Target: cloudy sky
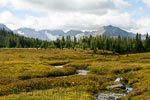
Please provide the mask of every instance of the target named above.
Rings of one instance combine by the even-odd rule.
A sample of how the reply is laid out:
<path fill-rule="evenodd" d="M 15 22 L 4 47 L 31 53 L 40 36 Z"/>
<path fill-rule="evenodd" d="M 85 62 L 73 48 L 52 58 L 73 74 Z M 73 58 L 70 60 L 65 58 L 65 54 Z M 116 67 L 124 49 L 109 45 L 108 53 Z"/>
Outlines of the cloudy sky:
<path fill-rule="evenodd" d="M 100 27 L 112 24 L 111 25 L 117 26 L 126 30 L 134 32 L 146 33 L 149 32 L 150 34 L 150 0 L 0 0 L 0 23 L 2 23 L 6 25 L 13 30 L 14 30 L 21 27 L 26 27 L 33 28 L 37 30 L 44 29 L 60 29 L 67 30 L 71 29 L 82 30 L 95 30 Z"/>

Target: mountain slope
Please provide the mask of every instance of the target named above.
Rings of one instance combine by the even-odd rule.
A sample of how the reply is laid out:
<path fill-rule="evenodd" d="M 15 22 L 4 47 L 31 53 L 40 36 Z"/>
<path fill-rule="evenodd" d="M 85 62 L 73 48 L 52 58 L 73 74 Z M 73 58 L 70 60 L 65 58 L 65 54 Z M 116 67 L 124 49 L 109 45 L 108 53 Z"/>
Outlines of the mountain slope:
<path fill-rule="evenodd" d="M 46 30 L 36 31 L 36 30 L 29 28 L 21 28 L 16 30 L 13 32 L 19 35 L 22 35 L 26 37 L 33 38 L 37 38 L 41 40 L 47 40 L 51 41 L 56 39 L 58 36 L 56 35 L 52 35 L 56 32 L 52 32 L 48 30 Z"/>
<path fill-rule="evenodd" d="M 134 33 L 128 32 L 117 27 L 110 25 L 106 26 L 104 26 L 99 28 L 97 31 L 92 34 L 93 36 L 100 35 L 104 35 L 116 37 L 120 35 L 122 37 L 135 37 L 136 35 Z"/>
<path fill-rule="evenodd" d="M 122 37 L 134 37 L 135 35 L 135 34 L 125 31 L 117 27 L 110 25 L 108 26 L 104 26 L 104 30 L 105 30 L 104 34 L 107 35 L 114 36 L 115 37 L 119 35 Z"/>
<path fill-rule="evenodd" d="M 118 37 L 120 35 L 122 37 L 135 37 L 136 35 L 136 34 L 129 32 L 126 31 L 114 26 L 110 25 L 109 26 L 105 26 L 101 27 L 95 31 L 89 32 L 82 32 L 82 35 L 81 33 L 77 34 L 76 33 L 76 37 L 80 38 L 80 37 L 84 36 L 88 36 L 93 35 L 91 36 L 103 35 L 115 37 Z"/>
<path fill-rule="evenodd" d="M 0 24 L 0 30 L 5 29 L 3 30 L 10 31 L 12 30 L 10 29 L 5 25 L 3 24 Z"/>
<path fill-rule="evenodd" d="M 21 28 L 14 31 L 17 34 L 25 36 L 25 37 L 36 38 L 43 40 L 47 40 L 49 41 L 56 40 L 58 38 L 63 37 L 61 36 L 67 37 L 65 36 L 70 35 L 71 37 L 75 37 L 74 36 L 78 38 L 78 39 L 84 36 L 90 36 L 90 35 L 94 36 L 101 35 L 105 35 L 109 36 L 116 37 L 120 35 L 122 37 L 135 37 L 136 35 L 130 32 L 128 32 L 117 27 L 110 25 L 106 26 L 101 27 L 95 31 L 85 31 L 85 32 L 78 30 L 70 30 L 67 32 L 62 31 L 64 30 L 43 30 L 37 31 L 33 29 L 27 28 Z"/>
<path fill-rule="evenodd" d="M 74 36 L 78 34 L 81 34 L 82 32 L 83 31 L 75 30 L 71 30 L 65 33 L 68 35 L 73 36 Z"/>

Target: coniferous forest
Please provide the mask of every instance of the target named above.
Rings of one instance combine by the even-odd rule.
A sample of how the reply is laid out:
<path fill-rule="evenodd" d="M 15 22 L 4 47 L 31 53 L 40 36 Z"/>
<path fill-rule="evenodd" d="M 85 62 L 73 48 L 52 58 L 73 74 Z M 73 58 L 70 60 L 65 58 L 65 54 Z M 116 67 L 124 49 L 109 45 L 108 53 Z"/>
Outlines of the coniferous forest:
<path fill-rule="evenodd" d="M 92 52 L 95 53 L 98 49 L 107 50 L 113 51 L 114 54 L 116 52 L 120 54 L 130 53 L 147 52 L 149 52 L 150 50 L 150 38 L 147 33 L 146 38 L 147 39 L 143 40 L 141 39 L 141 35 L 137 33 L 136 36 L 136 38 L 127 37 L 123 37 L 117 36 L 119 37 L 103 36 L 105 35 L 101 36 L 92 37 L 94 36 L 87 37 L 83 37 L 80 39 L 79 40 L 75 37 L 73 38 L 69 36 L 65 37 L 63 37 L 60 39 L 58 38 L 57 40 L 53 41 L 47 41 L 31 38 L 25 38 L 27 37 L 17 35 L 12 32 L 9 32 L 4 30 L 0 30 L 0 48 L 61 48 L 59 49 L 68 48 L 74 48 L 72 49 L 81 48 L 85 50 L 85 49 L 89 48 L 94 51 Z"/>

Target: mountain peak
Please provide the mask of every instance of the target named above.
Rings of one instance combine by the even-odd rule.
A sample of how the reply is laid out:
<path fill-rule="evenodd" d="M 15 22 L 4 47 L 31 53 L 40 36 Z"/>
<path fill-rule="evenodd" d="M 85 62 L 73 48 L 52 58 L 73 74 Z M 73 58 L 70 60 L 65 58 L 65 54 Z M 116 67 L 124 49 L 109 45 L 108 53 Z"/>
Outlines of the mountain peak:
<path fill-rule="evenodd" d="M 82 33 L 82 31 L 78 30 L 69 30 L 67 33 L 67 35 L 74 36 L 80 33 Z"/>
<path fill-rule="evenodd" d="M 135 37 L 135 34 L 134 34 L 130 32 L 128 32 L 118 27 L 110 25 L 102 27 L 104 28 L 104 33 L 103 34 L 112 36 L 116 37 L 120 35 L 122 37 Z"/>
<path fill-rule="evenodd" d="M 35 29 L 24 27 L 20 28 L 16 30 L 22 30 L 31 31 L 35 31 Z"/>
<path fill-rule="evenodd" d="M 114 28 L 121 29 L 119 27 L 111 25 L 107 25 L 109 26 L 102 26 L 105 28 Z"/>
<path fill-rule="evenodd" d="M 5 29 L 7 31 L 12 31 L 4 24 L 0 24 L 0 30 Z"/>
<path fill-rule="evenodd" d="M 116 26 L 109 25 L 107 26 L 105 27 L 114 27 Z"/>

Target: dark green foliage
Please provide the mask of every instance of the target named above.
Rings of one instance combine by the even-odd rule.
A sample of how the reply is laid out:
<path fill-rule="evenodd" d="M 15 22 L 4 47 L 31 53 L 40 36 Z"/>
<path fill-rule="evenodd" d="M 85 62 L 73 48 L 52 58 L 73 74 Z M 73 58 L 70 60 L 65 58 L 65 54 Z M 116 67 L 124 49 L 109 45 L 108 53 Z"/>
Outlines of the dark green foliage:
<path fill-rule="evenodd" d="M 51 43 L 47 41 L 43 41 L 36 39 L 32 38 L 28 38 L 21 36 L 19 36 L 12 33 L 14 32 L 9 32 L 4 30 L 0 30 L 0 48 L 41 48 L 39 47 L 43 48 L 47 48 L 49 45 L 53 45 Z"/>
<path fill-rule="evenodd" d="M 97 49 L 108 50 L 113 51 L 114 54 L 116 52 L 120 54 L 129 53 L 145 52 L 149 52 L 150 50 L 150 38 L 147 33 L 145 40 L 141 40 L 141 35 L 137 33 L 136 38 L 124 37 L 119 37 L 121 36 L 116 37 L 104 36 L 97 36 L 95 37 L 91 36 L 87 37 L 83 37 L 79 40 L 78 41 L 76 37 L 73 38 L 69 36 L 65 37 L 62 37 L 60 40 L 59 38 L 55 41 L 44 41 L 32 38 L 28 38 L 21 36 L 19 36 L 12 33 L 14 32 L 8 32 L 4 30 L 0 30 L 0 48 L 61 48 L 59 49 L 67 48 L 73 48 L 73 49 L 77 48 L 81 48 L 85 50 L 85 49 L 89 48 L 94 51 L 92 52 L 95 54 L 97 53 Z"/>

